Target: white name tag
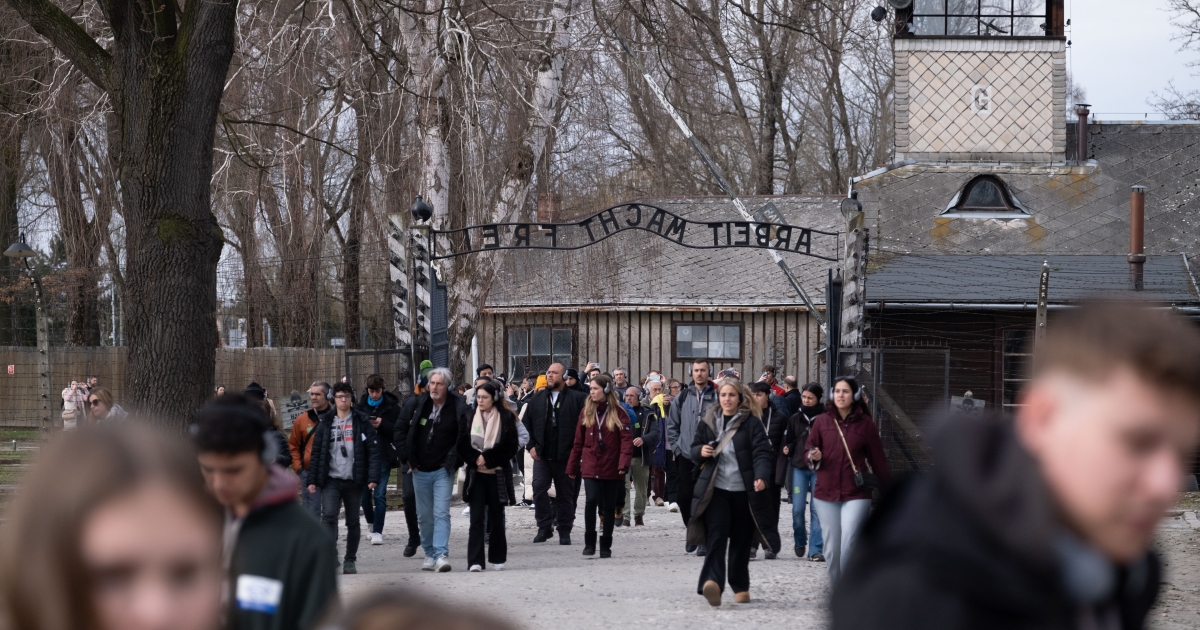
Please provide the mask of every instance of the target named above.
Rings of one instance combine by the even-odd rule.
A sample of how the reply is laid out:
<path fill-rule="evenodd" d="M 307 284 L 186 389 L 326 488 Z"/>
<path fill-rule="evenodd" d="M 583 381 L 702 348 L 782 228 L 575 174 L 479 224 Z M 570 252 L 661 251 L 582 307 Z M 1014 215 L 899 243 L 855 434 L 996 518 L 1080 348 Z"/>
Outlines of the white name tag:
<path fill-rule="evenodd" d="M 282 581 L 264 577 L 251 575 L 240 575 L 237 580 L 236 591 L 236 596 L 239 609 L 257 611 L 267 613 L 274 613 L 280 604 L 283 587 Z"/>

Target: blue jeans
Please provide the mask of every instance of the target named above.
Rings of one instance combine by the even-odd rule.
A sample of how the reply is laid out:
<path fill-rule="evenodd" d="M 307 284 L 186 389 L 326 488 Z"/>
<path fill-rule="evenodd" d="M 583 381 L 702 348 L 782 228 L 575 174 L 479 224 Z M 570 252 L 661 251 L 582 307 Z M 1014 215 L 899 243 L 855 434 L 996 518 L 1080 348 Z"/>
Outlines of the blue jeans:
<path fill-rule="evenodd" d="M 372 525 L 371 532 L 382 533 L 384 525 L 387 506 L 386 499 L 387 487 L 391 472 L 387 465 L 383 463 L 376 488 L 373 492 L 363 492 L 362 509 L 368 523 Z"/>
<path fill-rule="evenodd" d="M 806 535 L 806 530 L 804 512 L 809 492 L 814 494 L 817 476 L 814 471 L 806 469 L 792 468 L 792 514 L 794 538 L 794 545 L 799 548 L 809 547 L 805 556 L 809 557 L 823 552 L 823 543 L 821 526 L 817 513 L 815 503 L 810 504 L 809 517 L 811 524 L 811 537 Z"/>
<path fill-rule="evenodd" d="M 301 485 L 302 505 L 311 511 L 311 513 L 320 521 L 322 514 L 322 488 L 318 487 L 315 493 L 308 493 L 308 483 L 309 470 L 301 469 L 300 473 Z"/>
<path fill-rule="evenodd" d="M 450 535 L 450 503 L 452 496 L 454 480 L 444 467 L 432 472 L 427 472 L 416 470 L 412 473 L 422 548 L 426 558 L 437 558 L 448 556 L 448 546 Z"/>

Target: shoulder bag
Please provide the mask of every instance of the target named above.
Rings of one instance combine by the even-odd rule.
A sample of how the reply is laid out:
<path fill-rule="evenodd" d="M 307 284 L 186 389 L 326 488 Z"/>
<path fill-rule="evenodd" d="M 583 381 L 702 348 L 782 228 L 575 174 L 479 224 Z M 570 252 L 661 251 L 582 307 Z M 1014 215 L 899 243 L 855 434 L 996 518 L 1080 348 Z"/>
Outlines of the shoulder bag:
<path fill-rule="evenodd" d="M 852 455 L 844 436 L 840 424 L 836 418 L 832 419 L 838 431 L 842 441 L 854 473 L 854 479 L 855 487 L 861 489 L 880 489 L 880 484 L 878 478 L 870 468 L 869 462 L 865 462 L 868 471 L 859 471 L 853 461 Z"/>

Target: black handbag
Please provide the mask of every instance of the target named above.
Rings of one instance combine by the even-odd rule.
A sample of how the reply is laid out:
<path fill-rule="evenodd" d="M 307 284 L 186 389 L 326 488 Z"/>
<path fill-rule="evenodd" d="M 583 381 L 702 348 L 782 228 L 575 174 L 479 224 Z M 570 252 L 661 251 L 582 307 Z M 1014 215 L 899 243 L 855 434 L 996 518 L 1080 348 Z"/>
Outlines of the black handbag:
<path fill-rule="evenodd" d="M 873 490 L 882 489 L 878 478 L 870 468 L 869 462 L 865 462 L 867 467 L 867 471 L 862 471 L 858 470 L 853 461 L 852 455 L 839 424 L 835 418 L 834 423 L 838 431 L 854 474 L 854 482 L 857 489 L 869 489 Z"/>

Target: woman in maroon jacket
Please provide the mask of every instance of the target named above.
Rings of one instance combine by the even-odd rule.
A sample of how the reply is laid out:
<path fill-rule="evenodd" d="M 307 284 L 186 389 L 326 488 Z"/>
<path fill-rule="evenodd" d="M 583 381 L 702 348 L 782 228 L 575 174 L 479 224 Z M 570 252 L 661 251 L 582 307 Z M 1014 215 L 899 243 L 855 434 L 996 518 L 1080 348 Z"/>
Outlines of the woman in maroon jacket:
<path fill-rule="evenodd" d="M 818 476 L 813 498 L 824 541 L 824 552 L 831 582 L 836 582 L 848 558 L 855 539 L 870 511 L 872 488 L 857 484 L 858 473 L 865 475 L 874 474 L 883 486 L 890 482 L 890 472 L 876 426 L 862 398 L 860 385 L 854 378 L 842 377 L 835 381 L 827 411 L 813 422 L 806 445 L 809 463 Z"/>
<path fill-rule="evenodd" d="M 594 556 L 596 539 L 595 523 L 597 509 L 601 514 L 603 530 L 600 540 L 600 558 L 610 558 L 615 511 L 622 507 L 625 476 L 631 465 L 633 452 L 631 422 L 614 393 L 612 378 L 602 375 L 591 379 L 589 395 L 580 417 L 570 458 L 568 462 L 567 473 L 573 479 L 582 474 L 586 493 L 585 516 L 585 544 L 583 555 Z"/>

